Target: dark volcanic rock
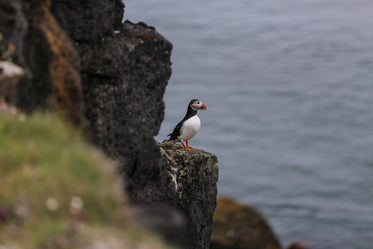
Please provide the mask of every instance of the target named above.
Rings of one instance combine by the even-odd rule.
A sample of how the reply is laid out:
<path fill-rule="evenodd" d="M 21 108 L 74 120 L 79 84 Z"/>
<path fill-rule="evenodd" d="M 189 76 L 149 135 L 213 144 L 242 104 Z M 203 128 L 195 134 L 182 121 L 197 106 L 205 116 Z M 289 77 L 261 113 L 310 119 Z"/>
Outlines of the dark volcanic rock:
<path fill-rule="evenodd" d="M 168 141 L 160 144 L 162 154 L 166 157 L 169 164 L 170 187 L 176 191 L 177 206 L 188 218 L 188 248 L 195 249 L 201 248 L 209 249 L 212 222 L 212 218 L 216 205 L 218 173 L 217 158 L 212 154 L 199 149 L 191 150 L 184 149 L 182 145 L 176 144 L 172 141 Z"/>
<path fill-rule="evenodd" d="M 218 204 L 214 216 L 213 230 L 210 249 L 281 249 L 281 246 L 272 230 L 263 216 L 255 209 L 249 206 L 241 204 L 231 199 L 220 197 L 218 200 Z"/>
<path fill-rule="evenodd" d="M 122 0 L 86 0 L 82 1 L 70 0 L 51 0 L 52 4 L 52 10 L 61 25 L 68 33 L 70 37 L 77 41 L 84 42 L 100 42 L 103 37 L 111 35 L 115 27 L 120 27 L 124 12 L 124 5 Z"/>
<path fill-rule="evenodd" d="M 152 29 L 125 22 L 120 29 L 120 33 L 116 36 L 108 37 L 100 44 L 88 45 L 84 43 L 78 48 L 81 52 L 83 65 L 82 74 L 84 94 L 86 107 L 85 116 L 89 121 L 95 143 L 101 146 L 110 156 L 121 161 L 123 171 L 126 175 L 126 182 L 130 197 L 135 202 L 151 202 L 169 199 L 165 194 L 166 179 L 165 166 L 160 163 L 160 154 L 153 138 L 157 134 L 164 115 L 164 109 L 163 94 L 169 77 L 171 73 L 170 62 L 171 44 Z M 154 34 L 154 40 L 144 42 L 136 36 L 145 32 Z"/>
<path fill-rule="evenodd" d="M 126 177 L 126 188 L 132 201 L 147 203 L 168 200 L 166 166 L 160 162 L 161 158 L 159 150 L 153 138 L 157 134 L 164 115 L 164 107 L 163 96 L 167 82 L 171 74 L 171 64 L 170 60 L 172 45 L 153 28 L 143 24 L 121 23 L 123 15 L 123 5 L 121 0 L 83 1 L 66 0 L 62 1 L 54 0 L 52 6 L 53 12 L 57 17 L 63 27 L 70 35 L 81 57 L 82 68 L 81 72 L 85 106 L 84 116 L 89 122 L 89 129 L 95 143 L 104 149 L 108 155 L 120 162 L 122 171 Z"/>

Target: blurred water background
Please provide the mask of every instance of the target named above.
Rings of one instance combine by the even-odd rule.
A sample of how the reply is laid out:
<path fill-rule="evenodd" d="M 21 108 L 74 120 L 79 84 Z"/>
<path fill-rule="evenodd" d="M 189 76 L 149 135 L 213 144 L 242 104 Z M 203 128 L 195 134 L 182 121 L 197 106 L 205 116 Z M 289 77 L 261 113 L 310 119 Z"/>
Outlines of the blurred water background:
<path fill-rule="evenodd" d="M 245 203 L 252 204 L 268 217 L 271 224 L 285 246 L 294 241 L 299 241 L 313 249 L 373 249 L 373 26 L 373 2 L 369 0 L 242 0 L 186 1 L 164 0 L 126 0 L 125 18 L 134 22 L 143 21 L 153 26 L 174 45 L 172 57 L 173 73 L 164 97 L 166 105 L 164 122 L 156 139 L 162 141 L 184 115 L 189 100 L 196 97 L 207 103 L 207 111 L 198 113 L 203 123 L 200 132 L 190 142 L 191 146 L 204 149 L 218 156 L 220 169 L 219 194 L 232 196 Z"/>

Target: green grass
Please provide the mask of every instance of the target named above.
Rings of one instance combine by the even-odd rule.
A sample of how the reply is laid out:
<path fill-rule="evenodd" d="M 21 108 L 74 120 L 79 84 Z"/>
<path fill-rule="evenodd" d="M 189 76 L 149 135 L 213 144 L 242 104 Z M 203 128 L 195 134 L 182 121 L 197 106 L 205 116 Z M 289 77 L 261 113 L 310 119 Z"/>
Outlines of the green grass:
<path fill-rule="evenodd" d="M 65 216 L 68 212 L 71 198 L 78 195 L 84 202 L 84 215 L 88 221 L 98 222 L 112 218 L 106 214 L 114 213 L 120 204 L 117 195 L 113 194 L 113 182 L 119 182 L 113 173 L 107 173 L 114 170 L 114 166 L 108 162 L 101 153 L 83 142 L 79 133 L 69 127 L 57 117 L 50 114 L 35 114 L 22 123 L 16 116 L 8 115 L 1 117 L 0 134 L 0 173 L 2 181 L 1 186 L 1 205 L 7 207 L 18 205 L 24 205 L 39 215 Z M 61 208 L 52 214 L 46 212 L 45 202 L 49 198 L 55 198 Z"/>
<path fill-rule="evenodd" d="M 37 113 L 25 118 L 22 114 L 11 114 L 5 111 L 0 111 L 0 207 L 3 212 L 4 219 L 0 220 L 0 245 L 14 245 L 18 248 L 77 248 L 84 247 L 93 240 L 102 239 L 98 234 L 112 236 L 117 234 L 116 238 L 122 244 L 127 244 L 134 239 L 132 235 L 134 231 L 147 237 L 148 232 L 132 221 L 124 205 L 119 177 L 115 173 L 115 165 L 98 150 L 84 141 L 79 131 L 65 122 L 60 118 L 49 113 Z M 81 208 L 71 208 L 73 199 L 81 200 L 83 204 Z M 152 244 L 159 244 L 158 248 L 167 248 L 152 239 Z"/>

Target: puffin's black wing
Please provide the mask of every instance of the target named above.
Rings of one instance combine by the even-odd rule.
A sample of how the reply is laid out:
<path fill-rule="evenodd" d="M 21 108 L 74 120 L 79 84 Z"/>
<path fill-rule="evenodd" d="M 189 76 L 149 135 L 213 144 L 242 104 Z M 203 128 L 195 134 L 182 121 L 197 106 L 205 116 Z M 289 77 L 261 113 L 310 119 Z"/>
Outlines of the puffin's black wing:
<path fill-rule="evenodd" d="M 178 138 L 179 135 L 180 137 L 180 130 L 184 121 L 180 121 L 174 129 L 173 132 L 168 135 L 169 137 L 170 135 L 170 139 L 168 140 L 174 140 Z"/>

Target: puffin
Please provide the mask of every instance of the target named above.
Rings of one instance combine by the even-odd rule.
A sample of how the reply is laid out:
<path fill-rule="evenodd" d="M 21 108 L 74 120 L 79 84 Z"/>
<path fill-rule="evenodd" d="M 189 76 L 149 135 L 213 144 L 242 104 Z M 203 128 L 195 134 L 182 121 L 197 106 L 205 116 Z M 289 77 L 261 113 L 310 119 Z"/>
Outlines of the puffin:
<path fill-rule="evenodd" d="M 184 148 L 189 149 L 193 149 L 193 148 L 189 146 L 188 141 L 193 137 L 194 137 L 199 130 L 200 128 L 201 122 L 198 116 L 197 115 L 197 111 L 200 110 L 205 110 L 207 109 L 205 104 L 201 101 L 197 99 L 192 99 L 189 104 L 187 110 L 185 117 L 177 124 L 172 133 L 169 134 L 170 138 L 169 141 L 173 140 L 177 140 L 181 142 Z"/>

